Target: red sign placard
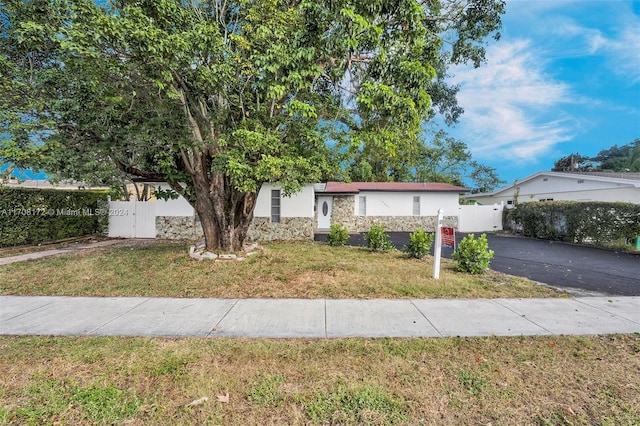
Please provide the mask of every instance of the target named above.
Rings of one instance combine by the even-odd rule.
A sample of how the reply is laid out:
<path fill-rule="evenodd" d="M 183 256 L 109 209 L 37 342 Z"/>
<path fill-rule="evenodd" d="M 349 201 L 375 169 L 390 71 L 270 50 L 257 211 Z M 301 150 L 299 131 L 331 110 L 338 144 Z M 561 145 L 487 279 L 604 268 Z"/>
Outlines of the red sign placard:
<path fill-rule="evenodd" d="M 442 246 L 446 247 L 450 247 L 455 249 L 455 231 L 453 227 L 441 227 L 442 242 Z"/>

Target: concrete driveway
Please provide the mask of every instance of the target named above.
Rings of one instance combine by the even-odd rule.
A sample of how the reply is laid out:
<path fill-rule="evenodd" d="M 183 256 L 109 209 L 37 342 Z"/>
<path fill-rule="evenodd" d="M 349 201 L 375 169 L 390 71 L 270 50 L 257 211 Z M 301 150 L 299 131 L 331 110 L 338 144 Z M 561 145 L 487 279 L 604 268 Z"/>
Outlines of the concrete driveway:
<path fill-rule="evenodd" d="M 528 278 L 532 280 L 579 293 L 590 292 L 607 295 L 640 296 L 640 254 L 619 252 L 590 247 L 497 234 L 488 234 L 489 247 L 496 252 L 491 264 L 491 269 L 509 274 Z M 408 233 L 389 233 L 396 248 L 403 248 L 408 242 Z M 353 235 L 348 242 L 352 245 L 366 245 L 361 235 Z M 443 256 L 450 257 L 453 249 L 443 248 Z M 316 241 L 326 241 L 326 235 L 316 235 Z M 458 233 L 455 238 L 460 241 L 465 234 Z"/>

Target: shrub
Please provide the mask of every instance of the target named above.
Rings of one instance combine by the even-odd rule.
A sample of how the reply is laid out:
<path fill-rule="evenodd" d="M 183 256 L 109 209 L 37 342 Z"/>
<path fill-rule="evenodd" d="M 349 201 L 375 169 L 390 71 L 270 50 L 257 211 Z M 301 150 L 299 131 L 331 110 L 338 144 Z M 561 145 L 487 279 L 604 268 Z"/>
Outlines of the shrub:
<path fill-rule="evenodd" d="M 364 233 L 364 238 L 367 243 L 368 248 L 373 251 L 378 251 L 385 252 L 394 248 L 389 236 L 385 231 L 383 226 L 375 224 L 371 226 L 369 231 Z"/>
<path fill-rule="evenodd" d="M 421 259 L 425 256 L 429 254 L 434 240 L 434 233 L 426 233 L 424 229 L 419 229 L 409 235 L 409 244 L 404 248 L 404 252 L 411 258 Z"/>
<path fill-rule="evenodd" d="M 108 219 L 106 205 L 106 194 L 102 192 L 79 190 L 69 190 L 18 188 L 12 188 L 0 187 L 0 247 L 14 246 L 25 244 L 32 244 L 104 232 L 108 229 Z"/>
<path fill-rule="evenodd" d="M 491 260 L 494 256 L 494 251 L 489 250 L 486 234 L 482 234 L 477 240 L 474 234 L 470 234 L 463 238 L 452 255 L 452 258 L 457 261 L 457 271 L 466 272 L 473 274 L 480 274 L 484 273 L 488 270 Z"/>
<path fill-rule="evenodd" d="M 630 203 L 586 202 L 557 201 L 553 202 L 533 202 L 521 203 L 515 208 L 503 211 L 503 223 L 504 229 L 513 233 L 519 233 L 527 237 L 551 240 L 559 240 L 583 244 L 588 243 L 604 246 L 609 246 L 617 244 L 628 246 L 632 238 L 640 234 L 640 205 Z"/>
<path fill-rule="evenodd" d="M 344 246 L 347 242 L 350 237 L 346 228 L 341 224 L 331 224 L 329 233 L 327 237 L 327 240 L 330 246 Z"/>

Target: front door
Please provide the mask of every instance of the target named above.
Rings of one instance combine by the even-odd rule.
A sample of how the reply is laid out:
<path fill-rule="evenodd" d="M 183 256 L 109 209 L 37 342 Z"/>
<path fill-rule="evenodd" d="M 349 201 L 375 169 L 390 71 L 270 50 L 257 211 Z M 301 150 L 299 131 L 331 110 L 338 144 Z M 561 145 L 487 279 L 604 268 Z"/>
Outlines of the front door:
<path fill-rule="evenodd" d="M 330 196 L 319 196 L 317 200 L 317 225 L 319 230 L 329 230 L 331 224 L 332 204 L 333 198 Z"/>

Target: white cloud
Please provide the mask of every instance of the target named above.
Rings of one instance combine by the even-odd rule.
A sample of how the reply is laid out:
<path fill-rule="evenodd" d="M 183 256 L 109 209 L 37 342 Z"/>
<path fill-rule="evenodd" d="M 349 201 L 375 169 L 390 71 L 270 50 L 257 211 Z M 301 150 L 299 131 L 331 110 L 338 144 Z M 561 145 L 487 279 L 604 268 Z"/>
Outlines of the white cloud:
<path fill-rule="evenodd" d="M 525 28 L 537 40 L 543 39 L 549 52 L 557 58 L 592 56 L 600 56 L 604 58 L 613 73 L 627 80 L 632 84 L 640 82 L 640 38 L 637 33 L 640 26 L 640 17 L 633 10 L 633 6 L 627 2 L 592 1 L 587 4 L 582 0 L 564 1 L 518 1 L 510 0 L 507 5 L 509 19 L 518 24 L 519 29 Z M 576 12 L 585 8 L 591 14 L 600 12 L 603 16 L 596 22 L 582 17 Z M 536 26 L 531 26 L 530 22 L 536 22 Z"/>
<path fill-rule="evenodd" d="M 527 40 L 518 40 L 510 43 L 502 42 L 489 48 L 487 52 L 487 64 L 477 69 L 462 67 L 454 71 L 454 82 L 460 84 L 461 88 L 458 97 L 459 102 L 465 109 L 460 125 L 461 136 L 477 157 L 481 159 L 501 157 L 517 161 L 533 161 L 550 152 L 556 144 L 571 139 L 573 133 L 571 123 L 568 117 L 557 117 L 549 118 L 549 112 L 568 102 L 577 102 L 572 94 L 569 86 L 550 77 L 544 71 L 544 61 L 538 57 Z"/>
<path fill-rule="evenodd" d="M 555 42 L 562 48 L 556 48 L 559 54 L 565 57 L 574 56 L 585 56 L 592 55 L 598 52 L 607 41 L 599 29 L 587 28 L 580 25 L 572 19 L 564 16 L 555 16 L 547 20 L 544 26 L 548 34 L 556 38 Z"/>
<path fill-rule="evenodd" d="M 615 33 L 605 34 L 597 29 L 581 26 L 569 19 L 554 20 L 554 34 L 562 38 L 565 48 L 562 52 L 563 56 L 585 56 L 596 55 L 604 57 L 614 73 L 622 77 L 629 79 L 632 84 L 640 81 L 640 37 L 638 37 L 637 30 L 640 26 L 640 18 L 633 15 L 624 22 L 619 22 L 619 27 Z"/>
<path fill-rule="evenodd" d="M 634 15 L 635 18 L 632 23 L 625 26 L 615 38 L 605 40 L 603 44 L 603 48 L 615 73 L 629 79 L 631 84 L 635 84 L 640 82 L 640 37 L 638 37 L 638 28 L 640 28 L 640 18 Z"/>

